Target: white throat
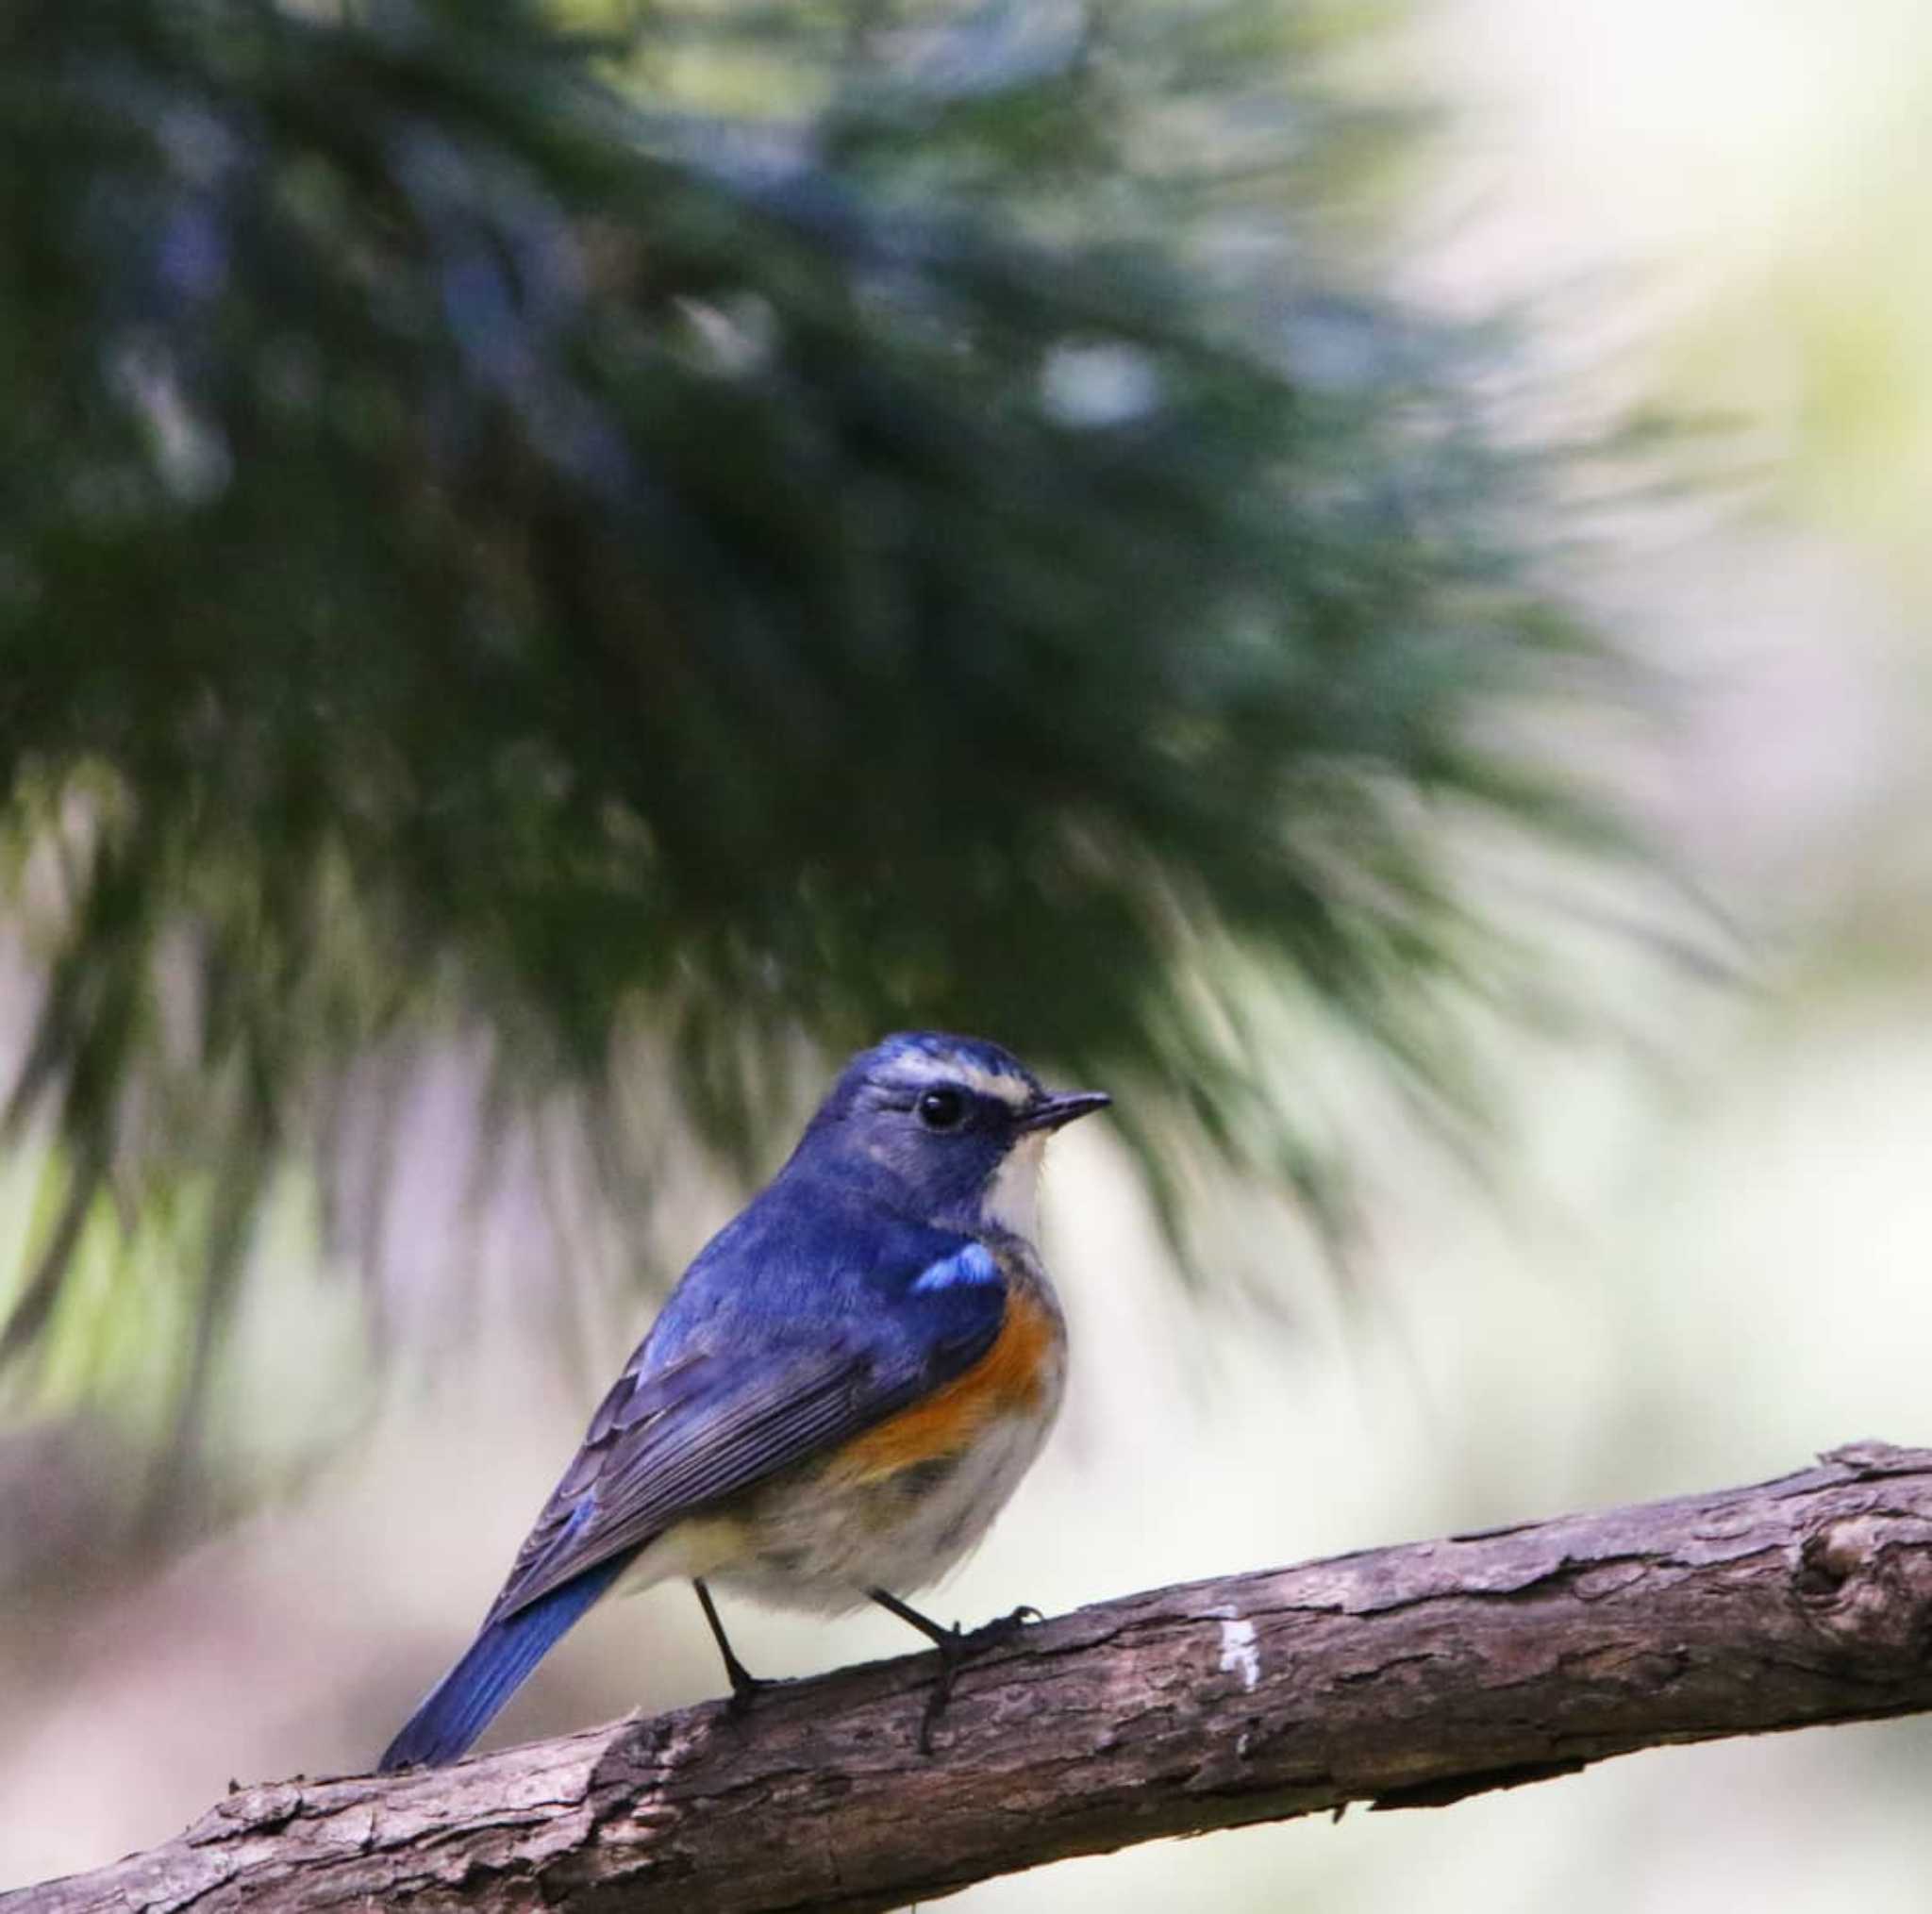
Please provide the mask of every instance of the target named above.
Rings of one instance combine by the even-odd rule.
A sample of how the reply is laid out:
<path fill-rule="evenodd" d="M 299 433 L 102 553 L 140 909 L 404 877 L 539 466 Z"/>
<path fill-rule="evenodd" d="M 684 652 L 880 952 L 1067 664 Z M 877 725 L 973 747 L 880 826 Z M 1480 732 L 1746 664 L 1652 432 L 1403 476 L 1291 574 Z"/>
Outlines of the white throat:
<path fill-rule="evenodd" d="M 987 1223 L 1008 1232 L 1032 1245 L 1038 1240 L 1038 1192 L 1046 1136 L 1043 1131 L 1021 1135 L 990 1183 L 981 1210 Z"/>

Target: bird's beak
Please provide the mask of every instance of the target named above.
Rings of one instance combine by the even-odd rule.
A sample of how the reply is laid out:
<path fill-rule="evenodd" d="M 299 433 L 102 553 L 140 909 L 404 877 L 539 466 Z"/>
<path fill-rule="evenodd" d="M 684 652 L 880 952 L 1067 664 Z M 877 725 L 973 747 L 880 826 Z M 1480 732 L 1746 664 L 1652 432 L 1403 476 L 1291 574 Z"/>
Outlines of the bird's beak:
<path fill-rule="evenodd" d="M 1077 1119 L 1109 1106 L 1113 1099 L 1104 1092 L 1069 1092 L 1061 1094 L 1044 1096 L 1020 1116 L 1017 1126 L 1024 1131 L 1054 1131 Z"/>

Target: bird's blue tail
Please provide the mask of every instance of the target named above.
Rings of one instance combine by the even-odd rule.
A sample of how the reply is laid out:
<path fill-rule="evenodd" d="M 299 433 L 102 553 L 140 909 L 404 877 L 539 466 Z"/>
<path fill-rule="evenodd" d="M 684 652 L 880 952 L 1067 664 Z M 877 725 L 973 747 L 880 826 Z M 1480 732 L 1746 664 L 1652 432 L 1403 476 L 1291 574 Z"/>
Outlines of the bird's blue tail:
<path fill-rule="evenodd" d="M 609 1587 L 629 1561 L 628 1554 L 592 1568 L 512 1614 L 485 1627 L 465 1654 L 423 1702 L 380 1757 L 376 1772 L 387 1773 L 410 1765 L 441 1765 L 456 1760 L 467 1750 L 550 1648 Z"/>

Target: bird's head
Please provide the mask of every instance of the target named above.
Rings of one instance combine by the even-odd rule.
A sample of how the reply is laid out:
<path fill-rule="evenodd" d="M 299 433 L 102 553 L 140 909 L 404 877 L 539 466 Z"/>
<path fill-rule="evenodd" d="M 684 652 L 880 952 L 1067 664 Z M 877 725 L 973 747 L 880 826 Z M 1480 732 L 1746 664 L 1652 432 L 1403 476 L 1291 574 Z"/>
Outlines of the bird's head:
<path fill-rule="evenodd" d="M 991 1225 L 1032 1239 L 1037 1181 L 1045 1140 L 1055 1129 L 1111 1103 L 1102 1092 L 1051 1093 L 1012 1054 L 986 1040 L 932 1032 L 895 1033 L 853 1059 L 823 1103 L 793 1157 L 794 1166 L 858 1181 L 886 1202 L 937 1224 L 971 1232 Z"/>

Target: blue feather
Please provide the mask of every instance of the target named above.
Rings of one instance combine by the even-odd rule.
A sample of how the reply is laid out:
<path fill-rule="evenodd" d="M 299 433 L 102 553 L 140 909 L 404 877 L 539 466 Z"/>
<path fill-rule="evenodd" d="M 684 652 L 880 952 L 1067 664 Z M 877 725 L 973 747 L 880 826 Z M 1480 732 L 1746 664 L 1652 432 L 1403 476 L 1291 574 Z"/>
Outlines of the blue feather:
<path fill-rule="evenodd" d="M 381 1756 L 377 1772 L 386 1773 L 416 1764 L 438 1766 L 456 1760 L 468 1749 L 545 1654 L 622 1573 L 635 1551 L 628 1551 L 591 1568 L 523 1608 L 486 1626 L 461 1658 L 428 1695 Z"/>
<path fill-rule="evenodd" d="M 958 1252 L 929 1266 L 909 1286 L 912 1293 L 924 1293 L 959 1284 L 980 1285 L 1000 1284 L 1004 1279 L 995 1258 L 982 1242 L 973 1241 Z"/>

